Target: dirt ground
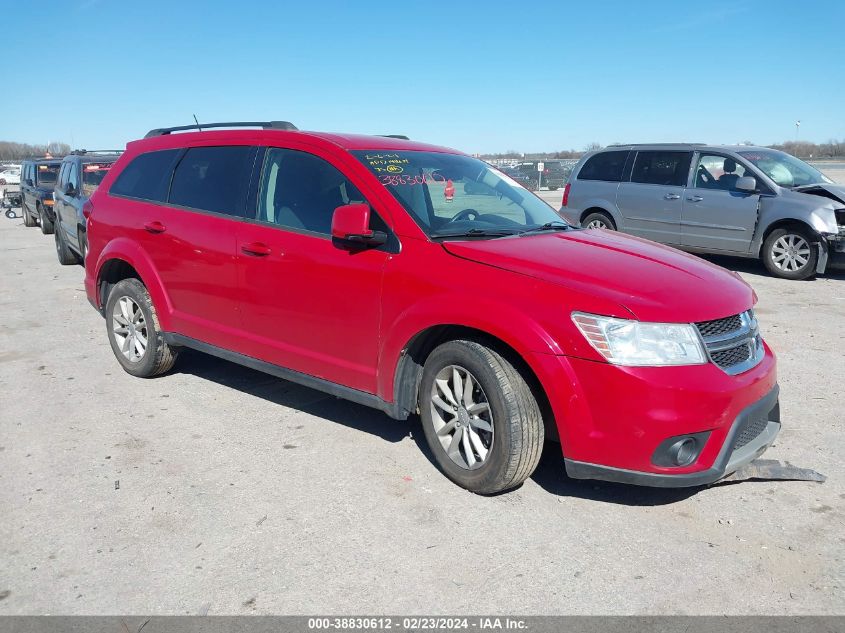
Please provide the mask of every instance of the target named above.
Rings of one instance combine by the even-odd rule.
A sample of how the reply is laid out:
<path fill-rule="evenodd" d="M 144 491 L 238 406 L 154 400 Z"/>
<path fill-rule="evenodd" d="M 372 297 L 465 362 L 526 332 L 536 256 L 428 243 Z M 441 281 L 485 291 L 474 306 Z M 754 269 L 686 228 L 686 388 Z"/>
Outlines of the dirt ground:
<path fill-rule="evenodd" d="M 842 461 L 845 358 L 845 274 L 832 274 L 806 283 L 771 279 L 755 261 L 713 259 L 739 273 L 757 289 L 763 334 L 778 354 L 784 428 L 767 456 L 827 474 L 828 482 L 742 482 L 679 490 L 658 490 L 567 479 L 557 445 L 548 444 L 538 471 L 518 490 L 492 498 L 477 497 L 451 484 L 431 463 L 417 419 L 399 424 L 380 413 L 197 353 L 184 353 L 173 372 L 159 379 L 137 380 L 122 371 L 107 344 L 104 322 L 85 300 L 82 268 L 58 266 L 52 238 L 15 220 L 0 220 L 0 614 L 490 613 L 557 614 L 845 614 L 845 468 Z"/>

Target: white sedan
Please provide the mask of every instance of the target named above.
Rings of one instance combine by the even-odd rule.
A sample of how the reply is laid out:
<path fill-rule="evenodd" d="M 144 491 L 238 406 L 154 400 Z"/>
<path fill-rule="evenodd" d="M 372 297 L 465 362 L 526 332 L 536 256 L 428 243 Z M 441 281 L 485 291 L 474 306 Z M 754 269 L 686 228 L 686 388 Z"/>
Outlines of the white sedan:
<path fill-rule="evenodd" d="M 14 169 L 7 169 L 3 171 L 0 171 L 0 186 L 11 185 L 20 185 L 20 169 L 12 168 Z"/>

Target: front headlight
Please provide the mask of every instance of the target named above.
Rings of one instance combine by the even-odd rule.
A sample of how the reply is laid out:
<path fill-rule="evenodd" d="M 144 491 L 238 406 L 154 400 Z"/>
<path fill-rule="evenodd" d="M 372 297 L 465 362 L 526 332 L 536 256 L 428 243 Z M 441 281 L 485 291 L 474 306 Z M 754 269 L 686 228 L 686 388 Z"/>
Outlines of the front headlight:
<path fill-rule="evenodd" d="M 693 324 L 650 323 L 582 313 L 572 312 L 572 320 L 591 345 L 610 363 L 631 366 L 656 366 L 704 364 L 708 361 L 699 336 Z"/>

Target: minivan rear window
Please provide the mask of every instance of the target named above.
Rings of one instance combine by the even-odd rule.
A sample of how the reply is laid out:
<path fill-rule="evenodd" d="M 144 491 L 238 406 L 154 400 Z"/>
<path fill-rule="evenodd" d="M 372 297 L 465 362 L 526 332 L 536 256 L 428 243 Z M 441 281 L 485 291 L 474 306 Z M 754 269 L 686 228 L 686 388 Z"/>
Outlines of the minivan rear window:
<path fill-rule="evenodd" d="M 591 180 L 615 182 L 621 182 L 624 168 L 629 153 L 628 149 L 620 151 L 613 151 L 601 152 L 588 159 L 581 169 L 577 177 L 578 180 Z"/>
<path fill-rule="evenodd" d="M 691 152 L 667 151 L 639 151 L 637 156 L 631 177 L 631 182 L 672 186 L 686 186 L 691 158 Z"/>
<path fill-rule="evenodd" d="M 123 170 L 109 190 L 109 194 L 160 202 L 164 202 L 167 196 L 170 179 L 174 163 L 180 151 L 179 149 L 173 149 L 148 152 L 137 156 Z"/>

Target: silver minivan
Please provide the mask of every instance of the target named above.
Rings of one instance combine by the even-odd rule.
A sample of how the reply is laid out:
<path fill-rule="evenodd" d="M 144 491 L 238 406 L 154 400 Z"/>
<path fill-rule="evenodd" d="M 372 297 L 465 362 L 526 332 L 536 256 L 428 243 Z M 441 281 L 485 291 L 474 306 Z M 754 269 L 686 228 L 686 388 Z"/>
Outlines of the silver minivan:
<path fill-rule="evenodd" d="M 760 258 L 773 275 L 789 279 L 807 279 L 834 266 L 845 266 L 845 186 L 836 184 L 812 166 L 788 154 L 768 148 L 748 146 L 717 146 L 701 144 L 615 145 L 584 155 L 574 169 L 565 190 L 560 212 L 568 222 L 587 228 L 618 230 L 693 252 Z"/>

